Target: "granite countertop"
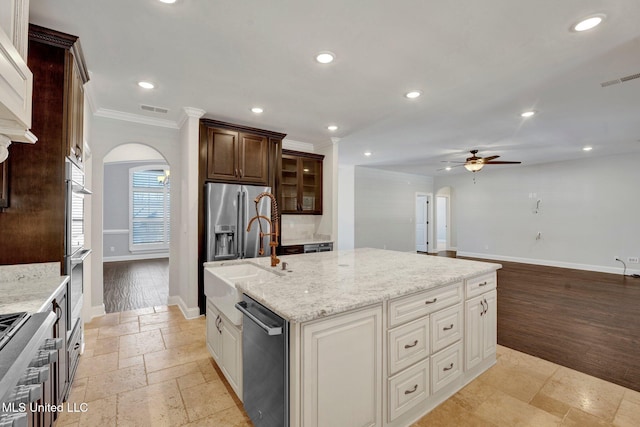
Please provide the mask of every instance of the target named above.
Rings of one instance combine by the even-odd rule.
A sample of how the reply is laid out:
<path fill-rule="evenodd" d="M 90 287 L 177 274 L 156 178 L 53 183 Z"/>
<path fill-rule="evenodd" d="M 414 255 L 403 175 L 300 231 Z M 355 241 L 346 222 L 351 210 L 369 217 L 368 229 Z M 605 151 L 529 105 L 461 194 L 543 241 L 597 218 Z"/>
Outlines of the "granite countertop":
<path fill-rule="evenodd" d="M 31 264 L 0 267 L 0 314 L 23 312 L 33 313 L 48 310 L 54 296 L 65 287 L 70 277 L 59 275 L 60 268 L 59 263 L 43 263 L 41 264 Z"/>
<path fill-rule="evenodd" d="M 502 267 L 498 264 L 377 249 L 364 248 L 352 250 L 281 256 L 281 262 L 287 262 L 287 271 L 283 272 L 279 264 L 276 268 L 279 273 L 284 273 L 261 283 L 248 281 L 237 283 L 238 289 L 291 322 L 302 322 L 324 317 L 398 297 L 441 286 L 485 273 L 490 273 Z M 205 267 L 212 267 L 250 262 L 271 269 L 269 257 L 205 263 Z"/>

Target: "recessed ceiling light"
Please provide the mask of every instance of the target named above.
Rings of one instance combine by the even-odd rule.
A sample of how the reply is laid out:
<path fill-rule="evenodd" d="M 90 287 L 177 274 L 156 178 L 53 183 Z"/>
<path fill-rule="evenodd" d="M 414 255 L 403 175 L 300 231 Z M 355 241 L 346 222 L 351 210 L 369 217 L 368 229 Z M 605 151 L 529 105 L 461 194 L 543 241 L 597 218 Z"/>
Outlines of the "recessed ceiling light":
<path fill-rule="evenodd" d="M 365 154 L 364 155 L 368 157 L 372 155 L 372 152 L 368 151 L 363 153 Z"/>
<path fill-rule="evenodd" d="M 260 114 L 264 112 L 263 108 L 259 107 L 253 107 L 252 106 L 251 111 L 256 114 Z"/>
<path fill-rule="evenodd" d="M 450 171 L 452 168 L 449 166 L 448 165 L 445 169 L 446 171 Z"/>
<path fill-rule="evenodd" d="M 406 98 L 413 99 L 417 98 L 422 95 L 420 91 L 411 91 L 405 94 L 405 96 Z"/>
<path fill-rule="evenodd" d="M 584 148 L 583 146 L 583 151 L 590 151 L 594 148 L 590 146 L 585 146 Z"/>
<path fill-rule="evenodd" d="M 317 62 L 324 64 L 328 64 L 334 61 L 335 57 L 335 55 L 331 52 L 325 51 L 317 54 L 315 58 Z"/>
<path fill-rule="evenodd" d="M 172 4 L 176 2 L 176 0 L 159 0 L 160 2 L 168 4 Z"/>
<path fill-rule="evenodd" d="M 152 89 L 156 86 L 153 83 L 145 81 L 141 81 L 137 83 L 141 88 L 148 89 Z"/>
<path fill-rule="evenodd" d="M 326 128 L 330 131 L 336 131 L 338 128 L 338 126 L 334 125 L 330 125 Z"/>
<path fill-rule="evenodd" d="M 581 21 L 571 27 L 572 31 L 579 32 L 586 31 L 591 29 L 597 26 L 603 22 L 605 15 L 601 14 L 597 14 L 599 15 L 594 15 L 581 20 Z"/>
<path fill-rule="evenodd" d="M 530 111 L 526 111 L 522 113 L 521 112 L 521 117 L 526 118 L 528 118 L 534 116 L 536 113 L 536 111 L 532 110 Z"/>

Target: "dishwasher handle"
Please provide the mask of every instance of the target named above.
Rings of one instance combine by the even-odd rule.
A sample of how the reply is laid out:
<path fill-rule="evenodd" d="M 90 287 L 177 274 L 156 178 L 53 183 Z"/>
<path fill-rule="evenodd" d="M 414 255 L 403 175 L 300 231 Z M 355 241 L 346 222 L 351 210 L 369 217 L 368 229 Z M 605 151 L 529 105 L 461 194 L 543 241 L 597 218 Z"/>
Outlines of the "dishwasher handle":
<path fill-rule="evenodd" d="M 248 309 L 247 303 L 244 300 L 235 304 L 236 309 L 237 309 L 245 315 L 252 321 L 267 333 L 268 335 L 273 336 L 281 335 L 283 332 L 281 326 L 274 327 L 266 325 L 264 322 L 259 319 L 252 313 Z"/>

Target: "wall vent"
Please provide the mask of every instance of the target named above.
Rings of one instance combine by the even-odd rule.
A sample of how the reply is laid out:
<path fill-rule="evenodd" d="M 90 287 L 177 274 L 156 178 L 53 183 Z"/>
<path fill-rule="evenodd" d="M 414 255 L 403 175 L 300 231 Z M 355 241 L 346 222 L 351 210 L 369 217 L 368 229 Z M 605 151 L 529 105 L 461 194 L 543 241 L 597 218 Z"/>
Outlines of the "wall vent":
<path fill-rule="evenodd" d="M 166 114 L 169 110 L 166 108 L 147 105 L 142 104 L 141 107 L 142 110 L 158 113 Z"/>
<path fill-rule="evenodd" d="M 640 73 L 636 73 L 638 74 L 635 74 L 608 81 L 604 82 L 601 83 L 601 87 L 606 87 L 617 84 L 621 83 L 640 78 Z"/>

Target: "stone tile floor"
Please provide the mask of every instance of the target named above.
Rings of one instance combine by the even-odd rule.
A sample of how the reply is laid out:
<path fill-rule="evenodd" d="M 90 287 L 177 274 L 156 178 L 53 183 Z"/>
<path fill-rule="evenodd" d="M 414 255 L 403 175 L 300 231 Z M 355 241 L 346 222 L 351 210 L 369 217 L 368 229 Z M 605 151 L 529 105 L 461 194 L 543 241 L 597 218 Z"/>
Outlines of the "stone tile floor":
<path fill-rule="evenodd" d="M 71 407 L 86 403 L 86 412 L 62 413 L 55 427 L 78 426 L 172 426 L 240 427 L 252 425 L 242 407 L 208 353 L 205 343 L 205 317 L 186 321 L 176 306 L 163 306 L 105 315 L 85 325 L 85 352 L 82 356 L 69 399 Z M 441 426 L 580 426 L 640 426 L 640 393 L 604 381 L 504 347 L 499 346 L 497 364 L 416 423 L 412 427 Z"/>

